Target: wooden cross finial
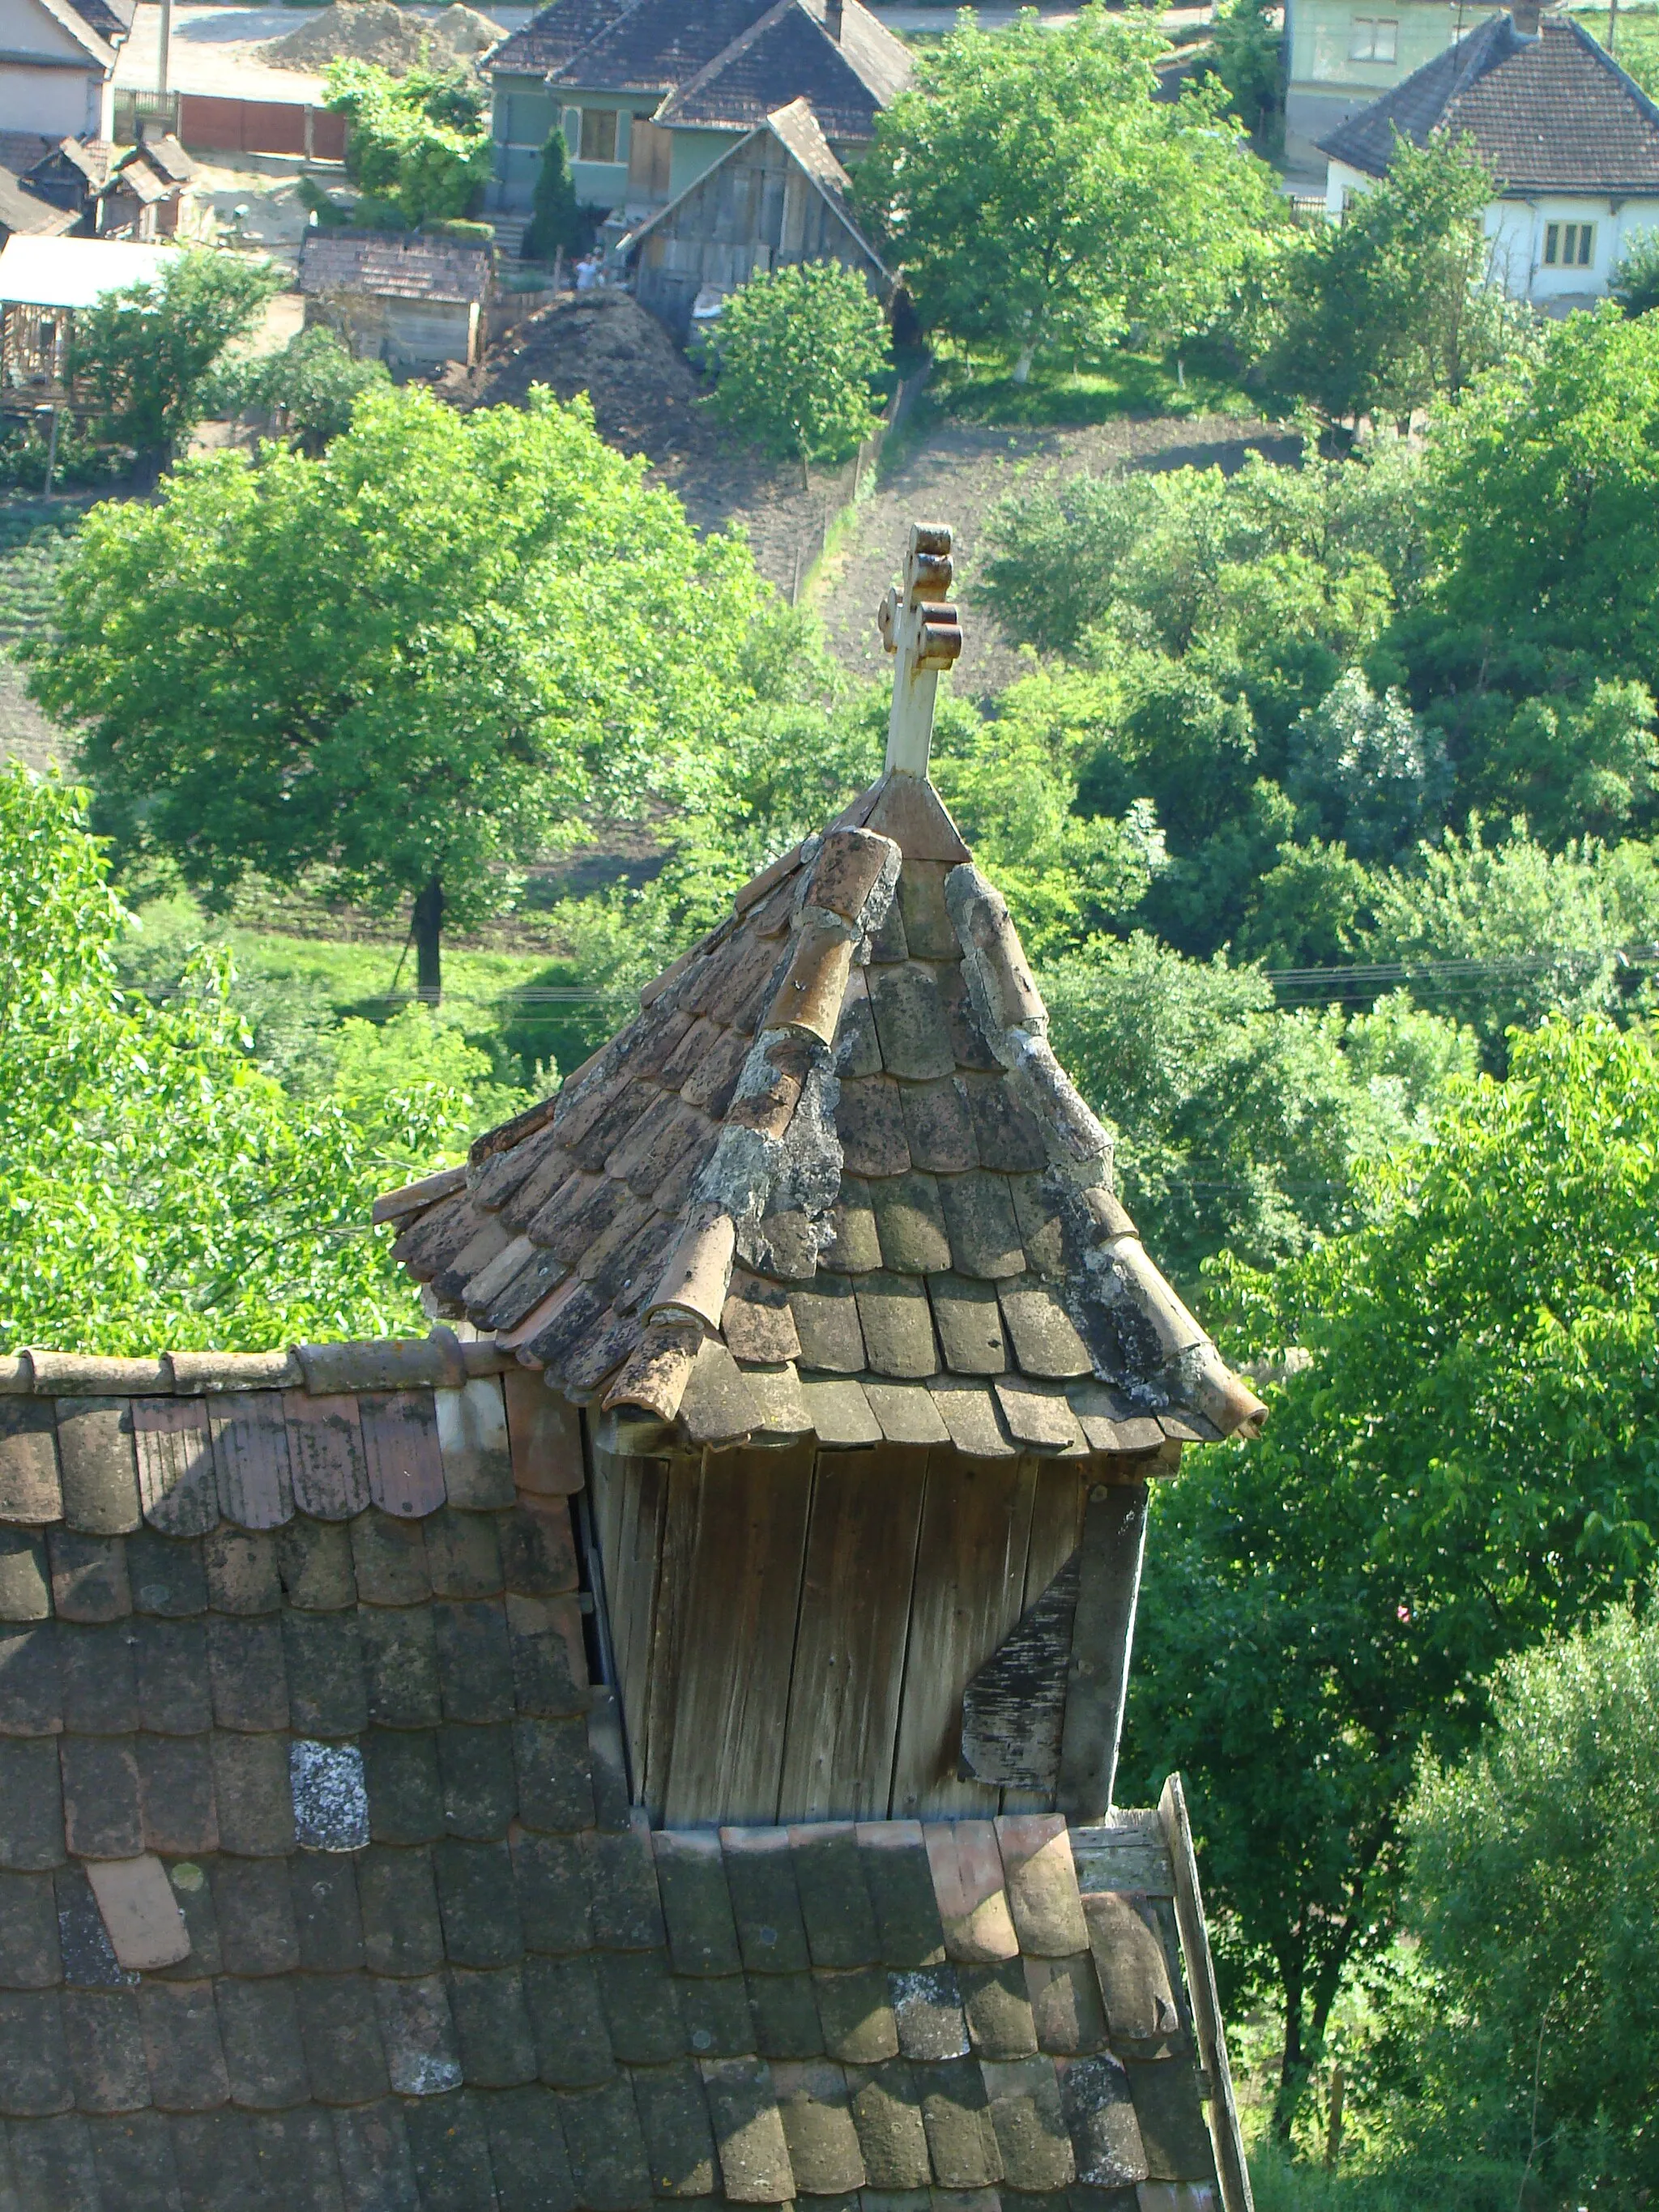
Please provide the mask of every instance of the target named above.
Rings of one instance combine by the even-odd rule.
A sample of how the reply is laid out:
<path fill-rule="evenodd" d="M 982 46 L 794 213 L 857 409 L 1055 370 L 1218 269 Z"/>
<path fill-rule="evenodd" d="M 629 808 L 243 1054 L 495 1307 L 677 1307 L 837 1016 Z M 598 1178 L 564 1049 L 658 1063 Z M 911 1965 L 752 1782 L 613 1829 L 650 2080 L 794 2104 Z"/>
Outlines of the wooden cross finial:
<path fill-rule="evenodd" d="M 961 657 L 962 636 L 956 610 L 946 601 L 952 579 L 951 532 L 947 526 L 912 525 L 902 587 L 890 588 L 877 613 L 885 649 L 896 656 L 886 761 L 887 769 L 926 780 L 939 673 Z"/>

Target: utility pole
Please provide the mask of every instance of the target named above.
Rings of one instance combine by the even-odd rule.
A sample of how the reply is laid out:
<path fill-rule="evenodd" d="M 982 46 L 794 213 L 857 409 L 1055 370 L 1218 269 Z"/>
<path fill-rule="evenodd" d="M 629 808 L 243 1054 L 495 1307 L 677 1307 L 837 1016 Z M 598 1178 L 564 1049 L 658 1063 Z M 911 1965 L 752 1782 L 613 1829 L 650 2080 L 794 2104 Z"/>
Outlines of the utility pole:
<path fill-rule="evenodd" d="M 170 71 L 170 43 L 172 22 L 173 0 L 161 0 L 161 20 L 158 69 L 156 90 L 164 99 L 168 90 L 168 78 Z"/>

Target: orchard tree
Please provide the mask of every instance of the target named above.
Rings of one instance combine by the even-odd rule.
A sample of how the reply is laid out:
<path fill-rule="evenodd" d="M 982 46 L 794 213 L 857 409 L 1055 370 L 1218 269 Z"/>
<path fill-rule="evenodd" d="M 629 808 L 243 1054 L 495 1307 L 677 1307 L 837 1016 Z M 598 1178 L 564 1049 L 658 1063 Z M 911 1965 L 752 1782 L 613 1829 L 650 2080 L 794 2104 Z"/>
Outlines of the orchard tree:
<path fill-rule="evenodd" d="M 1275 1991 L 1286 2026 L 1276 2122 L 1285 2136 L 1345 1973 L 1398 1926 L 1406 1805 L 1420 1755 L 1454 1759 L 1469 1748 L 1491 1709 L 1488 1681 L 1500 1661 L 1574 1627 L 1649 1581 L 1659 1559 L 1659 1051 L 1652 1036 L 1593 1018 L 1513 1036 L 1508 1081 L 1476 1079 L 1443 1112 L 1435 1143 L 1374 1170 L 1368 1223 L 1270 1273 L 1223 1267 L 1217 1280 L 1231 1356 L 1303 1359 L 1267 1390 L 1273 1414 L 1259 1443 L 1205 1452 L 1160 1504 L 1151 1536 L 1127 1766 L 1143 1789 L 1176 1765 L 1187 1774 L 1232 2000 Z"/>
<path fill-rule="evenodd" d="M 915 84 L 878 118 L 874 147 L 860 170 L 860 198 L 908 282 L 923 325 L 1006 350 L 1022 382 L 1043 350 L 1103 347 L 1142 321 L 1176 343 L 1208 324 L 1283 220 L 1270 172 L 1240 144 L 1220 86 L 1190 88 L 1175 103 L 1160 100 L 1154 64 L 1168 40 L 1144 17 L 1108 15 L 1096 1 L 1061 29 L 1048 29 L 1027 9 L 1006 29 L 983 33 L 967 17 L 935 52 L 917 57 Z"/>
<path fill-rule="evenodd" d="M 356 401 L 365 390 L 387 386 L 390 380 L 386 365 L 377 359 L 356 360 L 338 334 L 325 326 L 314 325 L 296 333 L 281 350 L 230 364 L 216 380 L 212 402 L 228 414 L 258 412 L 309 453 L 316 453 L 348 427 Z"/>
<path fill-rule="evenodd" d="M 1423 149 L 1398 136 L 1387 174 L 1371 189 L 1357 192 L 1338 226 L 1318 225 L 1287 264 L 1285 320 L 1274 368 L 1279 382 L 1310 401 L 1331 421 L 1376 414 L 1401 420 L 1439 398 L 1454 398 L 1518 343 L 1522 313 L 1504 295 L 1483 228 L 1482 214 L 1498 189 L 1469 138 L 1437 139 Z"/>
<path fill-rule="evenodd" d="M 714 408 L 727 428 L 777 456 L 799 459 L 805 477 L 811 459 L 840 460 L 850 453 L 877 424 L 871 386 L 889 361 L 884 314 L 859 270 L 824 259 L 757 273 L 725 301 L 715 333 L 719 379 L 713 397 Z"/>
<path fill-rule="evenodd" d="M 315 459 L 267 444 L 256 463 L 230 453 L 186 462 L 152 506 L 111 503 L 94 510 L 63 573 L 54 631 L 39 647 L 31 685 L 40 702 L 88 725 L 83 757 L 105 819 L 126 844 L 170 854 L 188 883 L 224 890 L 254 872 L 289 885 L 319 871 L 336 892 L 384 909 L 411 896 L 421 991 L 437 995 L 441 923 L 478 920 L 511 896 L 511 865 L 582 834 L 588 809 L 635 809 L 720 750 L 724 730 L 748 698 L 745 647 L 763 595 L 746 547 L 720 534 L 699 542 L 678 501 L 598 438 L 586 399 L 563 405 L 535 389 L 529 405 L 457 414 L 416 387 L 366 393 L 348 430 Z"/>
<path fill-rule="evenodd" d="M 203 248 L 167 255 L 157 277 L 106 293 L 90 308 L 77 312 L 70 351 L 70 377 L 87 385 L 100 435 L 149 455 L 169 455 L 203 416 L 210 379 L 229 347 L 252 336 L 283 279 L 274 264 L 263 258 Z"/>

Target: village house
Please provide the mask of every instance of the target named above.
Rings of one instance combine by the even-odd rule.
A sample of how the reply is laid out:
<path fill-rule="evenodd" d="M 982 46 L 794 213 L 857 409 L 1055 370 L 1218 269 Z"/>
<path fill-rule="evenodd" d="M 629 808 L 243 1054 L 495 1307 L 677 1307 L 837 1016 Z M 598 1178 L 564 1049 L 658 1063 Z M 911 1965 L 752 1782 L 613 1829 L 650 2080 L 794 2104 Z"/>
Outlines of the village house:
<path fill-rule="evenodd" d="M 445 237 L 313 228 L 304 234 L 298 278 L 308 321 L 324 321 L 338 332 L 358 357 L 383 359 L 394 365 L 431 365 L 451 361 L 473 366 L 483 345 L 483 315 L 493 286 L 490 248 Z"/>
<path fill-rule="evenodd" d="M 49 142 L 64 135 L 109 141 L 113 136 L 114 78 L 118 51 L 129 35 L 135 0 L 0 0 L 0 131 L 38 134 Z"/>
<path fill-rule="evenodd" d="M 1284 32 L 1286 166 L 1294 173 L 1323 173 L 1319 141 L 1437 55 L 1455 46 L 1498 11 L 1489 0 L 1286 0 Z"/>
<path fill-rule="evenodd" d="M 716 0 L 693 10 L 676 0 L 556 0 L 495 51 L 487 65 L 493 88 L 496 167 L 489 202 L 498 211 L 528 209 L 545 142 L 556 126 L 564 128 L 578 200 L 626 225 L 680 198 L 695 179 L 780 108 L 805 98 L 838 161 L 853 160 L 872 140 L 876 116 L 909 81 L 908 49 L 856 0 Z"/>
<path fill-rule="evenodd" d="M 1249 2212 L 1250 2198 L 1180 1781 L 1151 1809 L 1117 1808 L 1113 1790 L 1150 1484 L 1175 1478 L 1185 1443 L 1257 1431 L 1264 1413 L 1151 1262 L 1112 1188 L 1110 1140 L 1056 1065 L 1018 936 L 927 777 L 933 687 L 959 651 L 946 532 L 920 528 L 883 617 L 896 668 L 886 772 L 834 823 L 762 872 L 723 923 L 642 993 L 639 1014 L 551 1099 L 477 1141 L 469 1164 L 388 1195 L 376 1209 L 441 1322 L 426 1340 L 113 1360 L 26 1351 L 0 1374 L 0 2137 L 15 2200 L 105 2212 L 267 2205 L 289 2212 L 643 2212 L 654 2204 L 1048 2207 L 1065 2200 L 1127 2212 Z"/>
<path fill-rule="evenodd" d="M 738 141 L 675 200 L 623 237 L 614 258 L 633 277 L 636 298 L 684 341 L 695 322 L 706 324 L 717 318 L 723 300 L 757 272 L 805 261 L 833 260 L 860 272 L 884 307 L 895 294 L 894 279 L 857 226 L 851 207 L 849 178 L 824 139 L 810 102 L 803 98 L 767 117 L 760 127 Z"/>
<path fill-rule="evenodd" d="M 1352 198 L 1387 173 L 1398 137 L 1421 147 L 1435 137 L 1468 137 L 1499 184 L 1484 219 L 1496 275 L 1510 295 L 1559 314 L 1605 295 L 1621 255 L 1642 234 L 1659 229 L 1659 108 L 1587 33 L 1570 18 L 1541 15 L 1535 0 L 1519 0 L 1510 11 L 1494 17 L 1325 138 L 1328 215 L 1337 220 Z"/>

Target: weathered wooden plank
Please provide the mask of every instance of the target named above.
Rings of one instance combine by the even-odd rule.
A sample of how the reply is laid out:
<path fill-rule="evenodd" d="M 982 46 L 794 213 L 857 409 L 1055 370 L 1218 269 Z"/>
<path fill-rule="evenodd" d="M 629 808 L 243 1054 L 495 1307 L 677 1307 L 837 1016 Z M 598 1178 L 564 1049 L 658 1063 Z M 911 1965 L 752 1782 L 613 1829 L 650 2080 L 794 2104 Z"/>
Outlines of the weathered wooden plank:
<path fill-rule="evenodd" d="M 1026 1610 L 1036 1605 L 1080 1545 L 1088 1482 L 1074 1462 L 1038 1461 L 1025 1587 Z M 1055 1782 L 1052 1778 L 1037 1786 L 1004 1786 L 1001 1809 L 1006 1813 L 1050 1810 L 1054 1806 Z M 1070 1628 L 1066 1631 L 1066 1659 L 1069 1661 Z M 1063 1714 L 1063 1678 L 1060 1702 Z"/>
<path fill-rule="evenodd" d="M 872 1449 L 820 1454 L 811 1506 L 778 1817 L 785 1821 L 815 1821 L 886 1814 L 902 1686 L 899 1663 L 910 1608 L 927 1455 L 910 1449 L 880 1444 Z"/>
<path fill-rule="evenodd" d="M 228 1392 L 208 1401 L 221 1512 L 225 1518 L 246 1529 L 264 1530 L 286 1524 L 294 1510 L 290 1456 L 281 1392 Z"/>
<path fill-rule="evenodd" d="M 595 1453 L 592 1490 L 611 1644 L 637 1797 L 644 1789 L 649 1741 L 649 1684 L 660 1550 L 668 1489 L 668 1469 L 665 1461 Z"/>
<path fill-rule="evenodd" d="M 663 1804 L 663 1825 L 772 1823 L 776 1816 L 815 1452 L 810 1443 L 780 1450 L 749 1449 L 706 1454 L 696 1485 L 696 1519 L 678 1632 L 674 1717 Z"/>
<path fill-rule="evenodd" d="M 1254 2212 L 1252 2191 L 1230 2067 L 1188 1818 L 1180 1775 L 1168 1778 L 1158 1808 L 1174 1872 L 1176 1913 L 1181 1936 L 1195 2034 L 1210 2088 L 1206 2110 L 1215 2154 L 1224 2212 Z"/>
<path fill-rule="evenodd" d="M 1004 1785 L 1004 1796 L 1026 1794 L 1041 1811 L 1051 1804 L 1058 1776 L 1070 1654 L 1079 1583 L 1079 1562 L 1074 1559 L 1063 1566 L 994 1655 L 969 1680 L 963 1700 L 962 1764 L 979 1781 Z"/>
<path fill-rule="evenodd" d="M 203 1400 L 147 1398 L 133 1400 L 134 1437 L 142 1504 L 146 1522 L 166 1535 L 183 1537 L 204 1534 L 219 1523 L 219 1504 L 207 1406 Z"/>
<path fill-rule="evenodd" d="M 681 1624 L 685 1613 L 686 1585 L 696 1536 L 703 1455 L 680 1454 L 667 1462 L 658 1587 L 651 1631 L 645 1745 L 634 1757 L 635 1780 L 653 1825 L 660 1826 L 671 1761 L 678 1699 Z"/>
<path fill-rule="evenodd" d="M 289 1392 L 284 1398 L 295 1502 L 301 1511 L 322 1520 L 343 1521 L 364 1510 L 371 1501 L 356 1397 L 348 1395 L 312 1396 L 303 1392 Z"/>
<path fill-rule="evenodd" d="M 970 1677 L 1006 1638 L 1022 1612 L 1035 1490 L 1035 1466 L 1030 1459 L 978 1461 L 942 1447 L 930 1454 L 917 1557 L 890 1808 L 893 1816 L 994 1814 L 1000 1807 L 996 1787 L 958 1778 L 963 1693 Z"/>
<path fill-rule="evenodd" d="M 1122 1723 L 1145 1535 L 1147 1492 L 1144 1483 L 1092 1486 L 1085 1515 L 1079 1596 L 1074 1620 L 1057 1794 L 1058 1808 L 1073 1820 L 1099 1820 L 1110 1807 Z"/>

